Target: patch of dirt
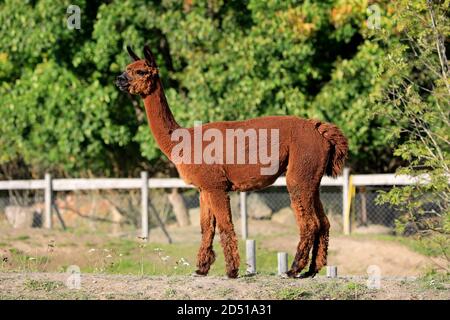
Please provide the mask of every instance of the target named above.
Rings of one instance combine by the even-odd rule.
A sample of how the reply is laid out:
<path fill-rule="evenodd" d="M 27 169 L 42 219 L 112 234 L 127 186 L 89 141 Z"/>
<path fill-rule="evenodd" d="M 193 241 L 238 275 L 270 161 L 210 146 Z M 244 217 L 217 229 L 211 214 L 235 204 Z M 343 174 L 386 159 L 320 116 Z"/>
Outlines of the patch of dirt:
<path fill-rule="evenodd" d="M 382 279 L 380 289 L 369 289 L 366 285 L 366 278 L 344 278 L 330 279 L 323 277 L 317 277 L 313 279 L 285 279 L 275 276 L 264 276 L 244 277 L 232 280 L 224 277 L 202 277 L 186 276 L 166 277 L 154 276 L 150 277 L 91 274 L 81 274 L 80 279 L 80 289 L 71 289 L 65 285 L 69 274 L 61 273 L 0 273 L 0 299 L 249 299 L 253 300 L 266 299 L 411 299 L 450 299 L 449 287 L 432 288 L 416 279 Z"/>
<path fill-rule="evenodd" d="M 380 268 L 382 275 L 399 276 L 397 275 L 408 276 L 416 276 L 424 272 L 424 270 L 432 265 L 432 261 L 427 257 L 414 252 L 400 244 L 383 241 L 371 240 L 357 240 L 347 237 L 331 238 L 330 245 L 330 249 L 333 253 L 330 257 L 330 264 L 337 265 L 342 270 L 343 274 L 366 274 L 367 267 L 371 265 L 376 265 Z"/>
<path fill-rule="evenodd" d="M 88 251 L 93 247 L 102 248 L 109 242 L 118 241 L 118 236 L 93 232 L 64 232 L 56 230 L 32 229 L 17 230 L 0 224 L 0 254 L 6 257 L 11 248 L 22 251 L 27 256 L 23 268 L 10 272 L 0 271 L 0 299 L 446 299 L 450 299 L 450 288 L 448 283 L 438 285 L 433 281 L 415 280 L 428 266 L 434 265 L 430 259 L 409 249 L 404 245 L 394 242 L 361 237 L 344 236 L 333 233 L 330 238 L 329 264 L 338 266 L 339 279 L 330 279 L 320 276 L 313 279 L 285 279 L 271 275 L 258 275 L 254 277 L 244 277 L 234 280 L 216 276 L 201 277 L 183 276 L 139 276 L 125 275 L 81 274 L 81 289 L 69 289 L 66 285 L 68 273 L 31 273 L 34 260 L 29 261 L 30 257 L 51 256 L 49 266 L 44 260 L 44 266 L 40 271 L 53 271 L 64 270 L 73 257 L 91 264 Z M 282 251 L 294 254 L 300 235 L 295 225 L 285 225 L 266 220 L 250 220 L 249 225 L 249 237 L 257 239 L 258 247 L 274 251 Z M 197 225 L 181 228 L 174 226 L 166 227 L 173 240 L 173 245 L 190 243 L 196 246 L 200 243 L 200 229 Z M 380 290 L 368 289 L 366 285 L 367 269 L 371 264 L 380 267 L 382 277 Z M 150 243 L 163 243 L 167 241 L 160 228 L 150 230 Z M 119 239 L 137 239 L 138 230 L 120 234 Z M 240 220 L 234 221 L 236 233 L 240 234 Z M 56 251 L 51 253 L 52 243 L 56 243 Z M 216 250 L 220 250 L 217 243 Z"/>
<path fill-rule="evenodd" d="M 352 233 L 357 234 L 391 234 L 393 229 L 382 225 L 372 224 L 374 225 L 362 226 L 356 227 L 352 232 Z"/>
<path fill-rule="evenodd" d="M 367 268 L 373 264 L 379 267 L 383 276 L 418 276 L 435 263 L 430 258 L 414 252 L 403 245 L 397 243 L 379 240 L 354 238 L 346 236 L 330 236 L 329 249 L 328 264 L 337 266 L 339 274 L 346 275 L 367 275 Z M 292 252 L 293 248 L 298 241 L 298 237 L 292 235 L 273 239 L 263 240 L 262 246 L 278 251 Z"/>
<path fill-rule="evenodd" d="M 367 275 L 367 268 L 371 265 L 377 265 L 381 270 L 382 276 L 418 276 L 431 266 L 435 266 L 431 259 L 413 251 L 401 244 L 393 242 L 360 237 L 344 236 L 332 233 L 330 239 L 328 264 L 337 266 L 339 275 Z M 55 266 L 66 266 L 72 256 L 84 257 L 89 249 L 93 247 L 100 247 L 105 243 L 112 240 L 118 240 L 117 236 L 84 232 L 80 234 L 55 230 L 33 229 L 13 229 L 8 226 L 0 226 L 0 251 L 15 248 L 22 251 L 31 256 L 48 255 L 51 243 L 56 241 L 57 247 L 57 253 L 52 255 L 51 264 Z M 262 248 L 275 251 L 283 251 L 293 255 L 299 239 L 299 234 L 296 226 L 288 226 L 276 223 L 269 220 L 249 220 L 249 238 L 256 238 Z M 174 225 L 166 227 L 174 244 L 183 243 L 200 244 L 200 231 L 198 226 L 192 226 L 180 228 Z M 150 230 L 150 243 L 165 243 L 167 240 L 160 228 Z M 121 238 L 137 240 L 138 231 L 121 234 Z M 240 234 L 240 220 L 234 222 L 238 237 Z M 46 270 L 60 270 L 55 268 L 50 268 Z M 220 250 L 217 244 L 216 250 Z"/>

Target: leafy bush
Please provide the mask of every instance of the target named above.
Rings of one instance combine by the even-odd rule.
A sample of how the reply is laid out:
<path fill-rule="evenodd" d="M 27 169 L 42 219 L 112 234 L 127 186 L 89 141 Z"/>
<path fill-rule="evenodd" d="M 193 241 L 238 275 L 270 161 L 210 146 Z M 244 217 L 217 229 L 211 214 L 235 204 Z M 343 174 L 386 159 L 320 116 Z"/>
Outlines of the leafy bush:
<path fill-rule="evenodd" d="M 393 34 L 385 30 L 379 40 L 387 46 L 387 53 L 382 61 L 380 78 L 388 84 L 374 96 L 375 101 L 374 114 L 390 121 L 387 133 L 390 138 L 400 142 L 396 147 L 394 154 L 404 159 L 404 165 L 397 170 L 397 174 L 406 174 L 415 178 L 416 184 L 409 186 L 395 188 L 379 197 L 379 203 L 389 203 L 395 206 L 402 214 L 397 221 L 397 230 L 401 233 L 418 233 L 425 236 L 430 236 L 441 244 L 444 256 L 450 244 L 450 186 L 449 182 L 450 176 L 450 96 L 449 69 L 445 50 L 444 39 L 449 36 L 450 32 L 446 10 L 450 1 L 396 1 L 393 19 L 394 27 L 391 31 L 401 35 L 397 41 L 392 41 Z"/>

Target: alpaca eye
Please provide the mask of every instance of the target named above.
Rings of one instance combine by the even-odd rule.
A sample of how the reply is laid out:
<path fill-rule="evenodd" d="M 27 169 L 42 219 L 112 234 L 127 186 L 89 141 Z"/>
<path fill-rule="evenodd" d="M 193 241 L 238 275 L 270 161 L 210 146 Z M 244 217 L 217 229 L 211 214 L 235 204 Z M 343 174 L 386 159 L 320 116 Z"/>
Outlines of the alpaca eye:
<path fill-rule="evenodd" d="M 138 70 L 137 73 L 139 76 L 142 76 L 146 74 L 146 71 L 142 70 Z"/>

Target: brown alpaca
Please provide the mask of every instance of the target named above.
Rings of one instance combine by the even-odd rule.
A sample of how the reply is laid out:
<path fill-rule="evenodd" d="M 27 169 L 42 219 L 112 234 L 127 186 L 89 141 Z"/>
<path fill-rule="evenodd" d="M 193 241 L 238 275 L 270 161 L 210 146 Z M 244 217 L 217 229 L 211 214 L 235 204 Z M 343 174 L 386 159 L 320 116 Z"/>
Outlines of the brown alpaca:
<path fill-rule="evenodd" d="M 319 188 L 321 179 L 324 174 L 335 177 L 340 173 L 348 150 L 347 140 L 336 126 L 315 120 L 307 120 L 292 116 L 272 116 L 241 121 L 214 122 L 206 124 L 201 127 L 202 132 L 209 129 L 214 129 L 225 136 L 227 130 L 234 129 L 265 129 L 269 130 L 276 129 L 279 135 L 279 142 L 269 137 L 267 149 L 274 150 L 274 143 L 278 142 L 278 169 L 271 174 L 262 174 L 262 162 L 242 164 L 220 162 L 211 164 L 203 163 L 175 163 L 180 175 L 186 183 L 194 185 L 199 189 L 201 211 L 200 218 L 202 237 L 201 245 L 198 253 L 197 274 L 206 275 L 215 259 L 213 248 L 213 240 L 217 224 L 225 258 L 227 275 L 231 278 L 237 278 L 240 262 L 237 240 L 232 221 L 228 192 L 257 190 L 269 186 L 282 174 L 286 172 L 287 187 L 300 232 L 300 239 L 295 257 L 287 276 L 302 277 L 314 276 L 326 264 L 329 233 L 329 223 L 322 206 L 319 196 Z M 143 98 L 150 127 L 156 140 L 164 154 L 174 163 L 172 149 L 177 145 L 177 141 L 173 141 L 172 134 L 180 127 L 175 120 L 167 103 L 155 60 L 149 48 L 145 45 L 144 52 L 145 59 L 141 60 L 129 47 L 127 49 L 134 62 L 128 65 L 125 72 L 117 78 L 117 86 L 123 91 L 139 95 Z M 227 153 L 243 154 L 250 159 L 249 143 L 247 138 L 242 149 L 226 149 L 222 156 L 224 160 Z M 300 276 L 300 273 L 307 265 L 310 251 L 312 252 L 309 270 Z M 188 128 L 187 132 L 194 139 L 195 128 Z M 202 141 L 201 145 L 202 153 L 206 147 Z"/>

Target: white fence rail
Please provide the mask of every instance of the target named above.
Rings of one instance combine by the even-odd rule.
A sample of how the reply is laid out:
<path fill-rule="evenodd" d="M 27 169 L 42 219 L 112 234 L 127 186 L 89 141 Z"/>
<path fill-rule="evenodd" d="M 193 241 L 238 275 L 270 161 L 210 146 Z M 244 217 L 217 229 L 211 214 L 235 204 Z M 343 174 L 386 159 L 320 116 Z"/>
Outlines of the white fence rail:
<path fill-rule="evenodd" d="M 35 190 L 42 189 L 45 193 L 44 227 L 51 228 L 53 201 L 53 191 L 96 190 L 141 189 L 144 196 L 142 203 L 142 238 L 148 237 L 148 210 L 145 199 L 146 188 L 194 188 L 194 186 L 186 184 L 183 180 L 175 178 L 151 178 L 147 179 L 146 173 L 142 173 L 141 178 L 103 178 L 81 179 L 52 179 L 48 173 L 43 180 L 12 180 L 0 181 L 0 190 Z M 342 211 L 344 230 L 345 235 L 350 233 L 350 221 L 349 216 L 352 188 L 356 186 L 385 186 L 408 185 L 417 183 L 418 179 L 409 176 L 389 174 L 362 174 L 350 175 L 348 169 L 345 169 L 343 175 L 335 179 L 324 177 L 321 182 L 321 186 L 333 186 L 342 187 L 343 213 Z M 247 238 L 247 215 L 245 201 L 245 192 L 240 197 L 240 201 L 242 222 L 243 238 Z M 286 177 L 279 177 L 272 186 L 281 187 L 286 186 Z M 147 180 L 147 186 L 143 181 Z"/>
<path fill-rule="evenodd" d="M 142 184 L 140 178 L 99 178 L 83 179 L 52 179 L 53 191 L 95 190 L 106 189 L 112 190 L 115 189 L 140 189 Z M 407 176 L 397 176 L 393 174 L 357 174 L 352 176 L 354 186 L 385 185 L 383 186 L 406 185 L 410 185 L 416 183 L 417 179 Z M 6 180 L 0 181 L 0 190 L 23 190 L 44 189 L 45 185 L 45 179 L 39 180 Z M 194 186 L 186 184 L 182 179 L 174 178 L 148 178 L 148 188 L 194 188 Z M 338 186 L 342 187 L 345 179 L 341 176 L 335 179 L 327 177 L 322 178 L 321 186 Z M 286 177 L 281 177 L 276 180 L 272 186 L 286 186 Z"/>

